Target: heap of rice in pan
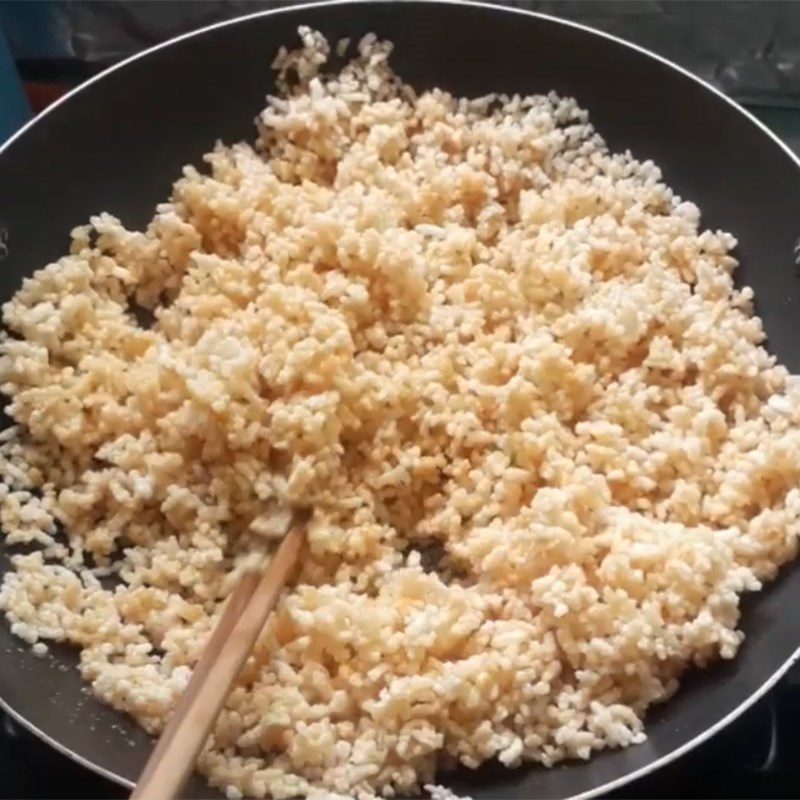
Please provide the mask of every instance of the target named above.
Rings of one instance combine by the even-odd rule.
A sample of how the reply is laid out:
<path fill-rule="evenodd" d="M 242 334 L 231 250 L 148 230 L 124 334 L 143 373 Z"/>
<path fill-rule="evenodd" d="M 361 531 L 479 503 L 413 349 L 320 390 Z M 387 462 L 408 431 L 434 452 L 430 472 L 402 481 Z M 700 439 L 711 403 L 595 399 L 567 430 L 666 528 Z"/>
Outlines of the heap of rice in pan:
<path fill-rule="evenodd" d="M 740 593 L 757 589 L 795 554 L 800 517 L 800 388 L 765 350 L 750 290 L 733 288 L 733 236 L 701 229 L 698 208 L 672 194 L 653 164 L 610 152 L 574 101 L 557 95 L 460 99 L 436 89 L 416 96 L 386 66 L 391 46 L 368 36 L 339 74 L 322 76 L 329 46 L 319 34 L 301 28 L 303 49 L 277 58 L 282 93 L 260 114 L 256 144 L 217 145 L 202 172 L 188 166 L 143 233 L 104 213 L 74 231 L 70 254 L 37 272 L 3 308 L 0 379 L 14 425 L 2 435 L 0 524 L 15 555 L 0 596 L 13 630 L 42 654 L 51 640 L 80 647 L 82 674 L 100 699 L 131 714 L 153 735 L 163 727 L 240 573 L 270 556 L 296 505 L 313 507 L 308 557 L 270 619 L 215 727 L 198 767 L 230 796 L 285 798 L 325 791 L 356 798 L 418 792 L 440 770 L 486 762 L 552 764 L 643 741 L 645 709 L 672 695 L 685 668 L 736 655 Z"/>

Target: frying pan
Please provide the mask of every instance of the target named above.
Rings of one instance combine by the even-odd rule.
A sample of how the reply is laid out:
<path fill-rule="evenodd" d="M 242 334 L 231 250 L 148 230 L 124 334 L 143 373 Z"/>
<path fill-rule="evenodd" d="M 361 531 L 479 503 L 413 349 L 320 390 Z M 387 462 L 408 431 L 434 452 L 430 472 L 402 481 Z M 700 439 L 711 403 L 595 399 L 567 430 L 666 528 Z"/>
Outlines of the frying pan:
<path fill-rule="evenodd" d="M 794 372 L 800 371 L 800 294 L 794 257 L 800 226 L 800 161 L 757 120 L 711 87 L 664 59 L 610 36 L 571 23 L 531 13 L 478 4 L 413 2 L 363 2 L 295 6 L 262 12 L 197 31 L 135 56 L 85 84 L 26 127 L 0 150 L 0 227 L 7 237 L 7 252 L 0 267 L 0 301 L 6 302 L 26 275 L 67 251 L 69 229 L 106 209 L 132 227 L 144 226 L 185 163 L 197 163 L 218 137 L 227 142 L 253 137 L 253 120 L 272 84 L 269 61 L 280 45 L 294 44 L 300 23 L 319 28 L 330 40 L 372 32 L 396 42 L 393 65 L 406 80 L 419 89 L 440 86 L 462 96 L 497 92 L 529 94 L 551 90 L 577 98 L 614 151 L 630 149 L 638 159 L 654 159 L 677 194 L 700 205 L 705 226 L 731 231 L 739 238 L 740 281 L 753 287 L 769 339 L 769 349 Z M 589 761 L 546 769 L 535 767 L 507 770 L 495 766 L 441 777 L 453 789 L 482 799 L 593 796 L 610 791 L 680 756 L 725 726 L 772 686 L 800 655 L 800 570 L 790 565 L 764 591 L 744 598 L 742 624 L 747 637 L 737 659 L 686 675 L 677 696 L 648 713 L 645 744 L 601 753 Z M 127 718 L 95 701 L 82 687 L 73 651 L 53 646 L 50 657 L 39 659 L 0 626 L 0 697 L 9 713 L 56 747 L 97 772 L 128 786 L 135 779 L 151 748 L 151 740 Z M 195 798 L 216 796 L 196 777 L 186 791 Z M 0 551 L 0 571 L 8 569 L 8 554 Z"/>

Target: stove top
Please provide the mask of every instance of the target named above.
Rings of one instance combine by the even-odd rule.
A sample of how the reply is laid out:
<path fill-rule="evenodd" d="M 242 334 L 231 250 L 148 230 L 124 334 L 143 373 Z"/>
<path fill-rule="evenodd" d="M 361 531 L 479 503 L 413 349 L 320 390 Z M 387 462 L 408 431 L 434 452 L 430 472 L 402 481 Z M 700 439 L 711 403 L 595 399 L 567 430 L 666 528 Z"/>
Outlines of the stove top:
<path fill-rule="evenodd" d="M 768 695 L 718 735 L 678 760 L 608 796 L 620 800 L 654 798 L 796 798 L 800 796 L 800 665 L 792 669 Z M 127 797 L 125 790 L 78 765 L 41 742 L 5 715 L 0 715 L 0 798 L 22 800 L 44 798 L 55 800 L 96 800 Z"/>

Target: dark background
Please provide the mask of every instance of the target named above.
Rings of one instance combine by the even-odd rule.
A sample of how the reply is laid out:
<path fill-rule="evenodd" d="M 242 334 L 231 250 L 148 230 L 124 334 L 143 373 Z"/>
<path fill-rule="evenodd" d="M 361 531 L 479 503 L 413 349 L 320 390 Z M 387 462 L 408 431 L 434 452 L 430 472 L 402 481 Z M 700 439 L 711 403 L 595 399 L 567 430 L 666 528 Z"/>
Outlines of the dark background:
<path fill-rule="evenodd" d="M 726 2 L 699 0 L 656 2 L 652 0 L 576 0 L 569 2 L 540 2 L 520 0 L 504 4 L 575 20 L 638 43 L 680 63 L 742 101 L 800 108 L 800 10 L 795 2 Z M 162 0 L 158 2 L 125 2 L 98 0 L 91 2 L 34 2 L 14 0 L 0 4 L 0 18 L 6 19 L 6 34 L 15 57 L 27 61 L 60 58 L 91 69 L 109 64 L 180 33 L 226 19 L 262 9 L 293 5 L 288 2 L 228 0 Z"/>
<path fill-rule="evenodd" d="M 592 26 L 637 43 L 683 65 L 749 107 L 790 144 L 800 151 L 800 4 L 791 0 L 664 0 L 564 0 L 560 2 L 512 1 L 503 4 L 551 14 Z M 189 30 L 262 9 L 298 4 L 265 0 L 74 0 L 0 0 L 0 39 L 3 32 L 24 81 L 31 109 L 38 111 L 69 88 L 120 59 Z"/>

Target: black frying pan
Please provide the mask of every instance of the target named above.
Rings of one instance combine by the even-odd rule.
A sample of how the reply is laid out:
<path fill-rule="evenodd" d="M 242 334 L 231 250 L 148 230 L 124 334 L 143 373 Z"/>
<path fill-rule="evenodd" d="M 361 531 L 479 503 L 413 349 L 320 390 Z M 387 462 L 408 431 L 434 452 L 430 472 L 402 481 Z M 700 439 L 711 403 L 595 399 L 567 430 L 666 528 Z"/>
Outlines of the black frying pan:
<path fill-rule="evenodd" d="M 143 226 L 186 162 L 197 162 L 219 137 L 228 142 L 253 137 L 252 120 L 271 88 L 270 58 L 281 45 L 294 43 L 299 23 L 319 28 L 331 40 L 372 31 L 397 43 L 393 63 L 402 76 L 418 88 L 440 86 L 458 94 L 479 95 L 494 91 L 534 93 L 552 89 L 577 98 L 611 146 L 659 163 L 670 186 L 701 207 L 705 226 L 731 231 L 739 238 L 740 280 L 753 286 L 772 352 L 793 371 L 800 371 L 800 293 L 793 253 L 800 230 L 800 163 L 772 134 L 738 106 L 673 64 L 609 36 L 555 19 L 495 7 L 452 3 L 361 3 L 293 7 L 260 13 L 181 37 L 120 64 L 61 101 L 0 149 L 0 226 L 8 232 L 8 253 L 0 265 L 0 301 L 8 300 L 24 276 L 67 251 L 69 230 L 100 210 L 109 210 L 131 227 Z M 676 697 L 647 714 L 647 743 L 549 770 L 533 767 L 510 771 L 494 767 L 442 777 L 453 789 L 480 798 L 546 798 L 601 794 L 679 756 L 728 723 L 768 689 L 800 654 L 800 570 L 790 566 L 764 592 L 745 598 L 742 625 L 748 637 L 736 660 L 688 675 Z M 72 652 L 54 647 L 49 658 L 39 659 L 0 626 L 0 694 L 4 706 L 19 720 L 82 763 L 126 785 L 135 779 L 151 748 L 150 739 L 128 719 L 98 703 L 83 691 Z M 186 790 L 192 797 L 215 796 L 198 777 Z M 7 556 L 0 552 L 0 571 L 8 568 Z"/>

